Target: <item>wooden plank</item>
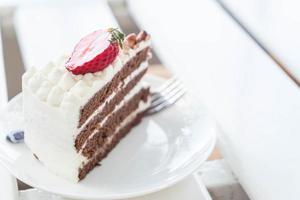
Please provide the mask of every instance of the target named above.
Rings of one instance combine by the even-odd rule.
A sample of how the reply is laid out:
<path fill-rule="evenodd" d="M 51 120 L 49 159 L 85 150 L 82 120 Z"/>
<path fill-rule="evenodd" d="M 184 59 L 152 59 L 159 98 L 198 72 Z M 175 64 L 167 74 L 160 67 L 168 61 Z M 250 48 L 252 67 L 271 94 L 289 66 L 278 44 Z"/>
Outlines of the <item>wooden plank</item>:
<path fill-rule="evenodd" d="M 105 1 L 100 1 L 92 0 L 90 1 L 76 1 L 76 3 L 64 2 L 58 1 L 25 5 L 18 9 L 15 16 L 15 24 L 20 45 L 23 55 L 24 62 L 26 67 L 34 66 L 41 67 L 65 53 L 71 53 L 76 43 L 85 35 L 95 30 L 102 28 L 118 26 L 110 9 Z"/>
<path fill-rule="evenodd" d="M 300 33 L 300 12 L 299 14 L 300 5 L 299 1 L 287 0 L 288 1 L 277 0 L 269 1 L 251 0 L 253 1 L 243 0 L 239 1 L 233 0 L 218 0 L 222 3 L 232 12 L 234 16 L 240 20 L 261 45 L 265 48 L 274 59 L 290 77 L 296 81 L 300 87 L 300 60 L 299 53 L 300 41 L 299 37 Z"/>
<path fill-rule="evenodd" d="M 217 3 L 209 0 L 198 1 L 188 0 L 184 1 L 130 0 L 129 5 L 132 14 L 138 21 L 140 25 L 152 34 L 154 47 L 164 64 L 179 75 L 183 79 L 190 90 L 198 94 L 194 96 L 207 106 L 218 121 L 222 130 L 219 136 L 219 141 L 222 152 L 241 182 L 251 199 L 260 200 L 270 199 L 275 200 L 287 199 L 298 200 L 300 193 L 297 187 L 300 183 L 299 162 L 300 153 L 299 140 L 300 96 L 299 89 L 294 83 L 274 62 L 224 11 Z"/>

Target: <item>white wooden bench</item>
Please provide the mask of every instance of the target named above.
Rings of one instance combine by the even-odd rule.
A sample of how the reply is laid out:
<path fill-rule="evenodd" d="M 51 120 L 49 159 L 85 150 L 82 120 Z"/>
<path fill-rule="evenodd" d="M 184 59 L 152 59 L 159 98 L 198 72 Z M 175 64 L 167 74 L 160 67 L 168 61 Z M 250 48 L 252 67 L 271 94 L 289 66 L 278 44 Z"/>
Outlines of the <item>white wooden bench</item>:
<path fill-rule="evenodd" d="M 199 1 L 187 0 L 183 1 L 135 0 L 130 0 L 129 4 L 132 14 L 141 26 L 149 31 L 153 37 L 155 49 L 165 65 L 180 75 L 191 89 L 197 90 L 202 99 L 218 119 L 223 132 L 220 136 L 219 142 L 224 156 L 231 166 L 243 186 L 251 198 L 257 200 L 264 200 L 268 199 L 277 200 L 287 199 L 292 200 L 299 199 L 300 194 L 298 186 L 300 185 L 299 160 L 300 155 L 299 144 L 300 94 L 297 86 L 274 62 L 222 9 L 216 2 L 207 0 Z"/>
<path fill-rule="evenodd" d="M 280 0 L 267 1 L 255 0 L 249 1 L 243 0 L 239 1 L 231 0 L 220 0 L 251 32 L 262 44 L 278 62 L 280 62 L 284 68 L 288 71 L 293 78 L 297 80 L 300 86 L 300 60 L 299 53 L 300 41 L 299 37 L 300 33 L 300 12 L 299 14 L 300 5 L 299 1 L 289 0 L 282 1 Z"/>

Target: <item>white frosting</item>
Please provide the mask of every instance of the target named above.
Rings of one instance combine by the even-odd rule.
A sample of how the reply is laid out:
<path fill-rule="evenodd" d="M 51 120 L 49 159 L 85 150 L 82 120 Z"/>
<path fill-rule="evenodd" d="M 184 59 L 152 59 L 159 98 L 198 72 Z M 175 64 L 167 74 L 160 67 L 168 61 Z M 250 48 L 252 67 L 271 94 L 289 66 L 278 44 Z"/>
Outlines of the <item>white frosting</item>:
<path fill-rule="evenodd" d="M 116 60 L 103 71 L 92 74 L 79 75 L 75 76 L 64 68 L 64 64 L 67 58 L 66 56 L 61 57 L 58 61 L 50 63 L 39 71 L 34 68 L 29 69 L 22 77 L 23 98 L 25 125 L 25 142 L 32 152 L 38 155 L 40 161 L 48 168 L 55 173 L 72 181 L 78 181 L 78 170 L 82 163 L 87 161 L 85 157 L 77 153 L 74 144 L 75 139 L 80 130 L 77 128 L 79 117 L 81 107 L 86 104 L 88 100 L 112 78 L 122 67 L 128 60 L 138 52 L 149 45 L 148 41 L 141 44 L 142 46 L 128 53 L 121 51 Z M 145 67 L 147 63 L 141 65 Z M 141 87 L 138 83 L 136 87 Z M 130 76 L 131 80 L 134 77 Z"/>

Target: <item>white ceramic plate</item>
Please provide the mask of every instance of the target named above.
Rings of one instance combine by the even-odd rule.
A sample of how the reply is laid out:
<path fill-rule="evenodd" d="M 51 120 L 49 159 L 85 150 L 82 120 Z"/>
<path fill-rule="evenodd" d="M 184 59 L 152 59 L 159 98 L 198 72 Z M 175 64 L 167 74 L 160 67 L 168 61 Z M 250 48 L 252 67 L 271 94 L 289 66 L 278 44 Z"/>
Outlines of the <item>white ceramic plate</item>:
<path fill-rule="evenodd" d="M 32 155 L 28 148 L 23 144 L 12 144 L 6 141 L 5 137 L 6 133 L 10 130 L 22 128 L 22 99 L 20 94 L 13 99 L 6 107 L 2 109 L 0 119 L 0 162 L 16 177 L 26 183 L 34 187 L 53 193 L 68 197 L 79 199 L 116 199 L 127 198 L 146 194 L 163 189 L 174 184 L 194 172 L 208 157 L 213 149 L 215 142 L 216 128 L 214 120 L 211 119 L 202 105 L 194 96 L 187 95 L 173 106 L 158 114 L 144 118 L 142 122 L 130 132 L 109 155 L 106 159 L 101 162 L 101 166 L 94 169 L 85 179 L 78 183 L 71 183 L 51 173 L 37 160 Z M 157 78 L 148 76 L 148 80 L 154 84 L 161 82 Z"/>

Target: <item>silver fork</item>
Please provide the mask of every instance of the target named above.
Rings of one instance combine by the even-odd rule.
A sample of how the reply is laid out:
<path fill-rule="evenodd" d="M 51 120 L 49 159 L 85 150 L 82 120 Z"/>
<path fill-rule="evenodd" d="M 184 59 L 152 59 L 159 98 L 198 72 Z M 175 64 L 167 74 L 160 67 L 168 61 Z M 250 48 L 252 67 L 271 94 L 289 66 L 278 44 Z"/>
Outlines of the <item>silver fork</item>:
<path fill-rule="evenodd" d="M 178 101 L 181 97 L 183 97 L 186 92 L 185 88 L 184 88 L 182 83 L 178 78 L 174 77 L 168 80 L 161 86 L 157 89 L 151 93 L 151 104 L 146 113 L 146 115 L 151 115 L 156 113 L 172 105 Z"/>

